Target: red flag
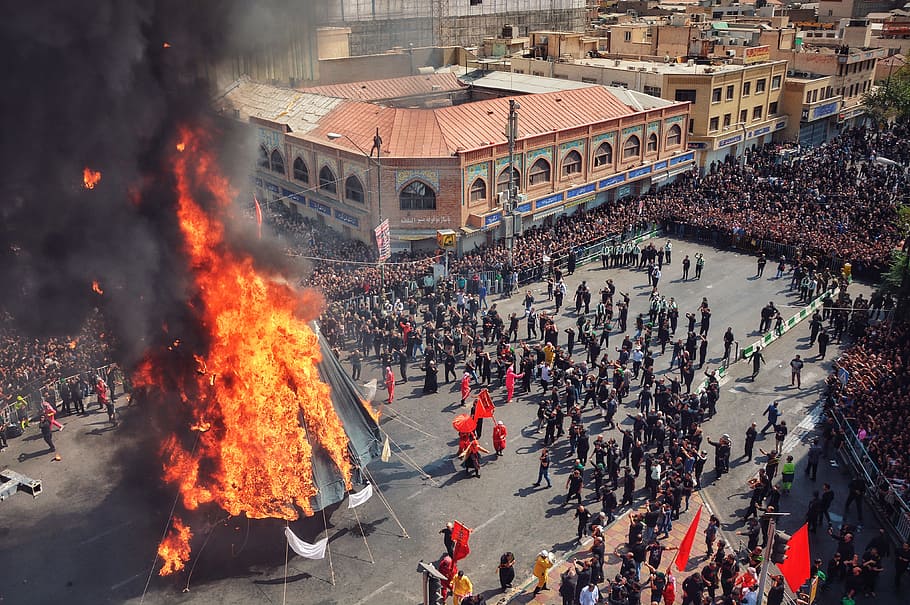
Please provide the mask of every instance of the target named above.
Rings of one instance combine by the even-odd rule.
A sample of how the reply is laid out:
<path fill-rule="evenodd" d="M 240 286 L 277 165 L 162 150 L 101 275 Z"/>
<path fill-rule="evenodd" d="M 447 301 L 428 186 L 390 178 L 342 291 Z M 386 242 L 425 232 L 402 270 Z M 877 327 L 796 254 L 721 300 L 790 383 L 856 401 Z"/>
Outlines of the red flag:
<path fill-rule="evenodd" d="M 256 213 L 256 217 L 258 228 L 258 233 L 259 239 L 261 239 L 262 231 L 262 224 L 263 220 L 261 207 L 259 201 L 254 194 L 254 200 Z"/>
<path fill-rule="evenodd" d="M 799 588 L 810 576 L 810 556 L 808 530 L 808 525 L 804 524 L 798 531 L 793 534 L 788 544 L 787 559 L 777 566 L 792 591 L 796 592 Z"/>
<path fill-rule="evenodd" d="M 472 530 L 466 527 L 457 521 L 453 522 L 452 538 L 455 544 L 454 549 L 454 554 L 453 558 L 456 562 L 464 558 L 470 554 L 469 540 Z"/>
<path fill-rule="evenodd" d="M 687 531 L 680 545 L 675 561 L 676 566 L 679 571 L 684 571 L 687 565 L 690 554 L 698 527 L 702 510 L 701 505 L 687 530 Z"/>
<path fill-rule="evenodd" d="M 484 418 L 492 418 L 494 415 L 495 407 L 489 394 L 487 389 L 482 389 L 478 395 L 475 404 L 474 417 L 475 419 Z"/>

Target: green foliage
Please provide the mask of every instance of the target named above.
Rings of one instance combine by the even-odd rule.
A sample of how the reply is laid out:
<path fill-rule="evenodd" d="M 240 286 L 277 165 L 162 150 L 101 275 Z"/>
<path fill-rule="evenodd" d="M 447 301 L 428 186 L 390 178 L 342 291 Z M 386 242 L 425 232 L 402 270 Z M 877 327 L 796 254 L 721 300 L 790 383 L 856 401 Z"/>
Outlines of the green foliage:
<path fill-rule="evenodd" d="M 885 84 L 876 88 L 865 95 L 864 100 L 867 115 L 875 121 L 880 126 L 893 122 L 905 122 L 910 121 L 910 66 L 904 66 L 893 72 Z"/>

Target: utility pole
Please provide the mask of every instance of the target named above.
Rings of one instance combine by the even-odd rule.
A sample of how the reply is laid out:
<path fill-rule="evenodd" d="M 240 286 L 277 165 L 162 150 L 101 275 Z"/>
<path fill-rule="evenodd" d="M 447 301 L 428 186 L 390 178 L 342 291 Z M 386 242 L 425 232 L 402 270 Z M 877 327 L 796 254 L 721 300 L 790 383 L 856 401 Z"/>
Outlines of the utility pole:
<path fill-rule="evenodd" d="M 508 168 L 509 172 L 507 200 L 503 204 L 503 219 L 508 249 L 508 260 L 511 271 L 513 262 L 513 251 L 515 231 L 515 220 L 518 197 L 514 166 L 515 141 L 518 136 L 518 112 L 520 105 L 516 100 L 510 98 L 507 129 L 506 133 L 508 142 L 509 156 Z"/>
<path fill-rule="evenodd" d="M 763 515 L 769 518 L 766 548 L 763 553 L 764 558 L 758 586 L 757 605 L 764 605 L 765 601 L 765 588 L 769 573 L 770 566 L 776 557 L 775 546 L 775 541 L 777 540 L 776 529 L 776 517 L 789 516 L 789 513 L 767 512 Z M 789 539 L 789 536 L 784 536 L 781 552 L 779 555 L 783 559 L 787 558 L 784 553 L 787 547 L 786 543 Z"/>

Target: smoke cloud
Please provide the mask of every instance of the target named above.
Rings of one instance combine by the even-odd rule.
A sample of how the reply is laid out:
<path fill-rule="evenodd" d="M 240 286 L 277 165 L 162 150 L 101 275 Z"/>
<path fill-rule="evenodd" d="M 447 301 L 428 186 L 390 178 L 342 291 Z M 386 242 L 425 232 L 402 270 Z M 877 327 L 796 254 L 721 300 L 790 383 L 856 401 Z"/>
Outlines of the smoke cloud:
<path fill-rule="evenodd" d="M 0 207 L 0 282 L 5 288 L 0 306 L 12 314 L 21 330 L 35 336 L 74 333 L 94 307 L 101 306 L 119 344 L 121 361 L 136 361 L 164 324 L 179 332 L 189 283 L 179 251 L 173 187 L 165 165 L 182 124 L 206 124 L 217 132 L 217 123 L 208 115 L 213 65 L 261 52 L 271 44 L 272 31 L 292 17 L 297 22 L 314 20 L 314 2 L 219 0 L 98 0 L 87 3 L 56 1 L 24 3 L 0 21 L 0 41 L 7 61 L 0 110 L 6 119 L 0 150 L 0 168 L 3 172 Z M 81 186 L 84 166 L 102 172 L 102 179 L 92 191 Z M 96 279 L 105 292 L 100 298 L 91 288 Z"/>

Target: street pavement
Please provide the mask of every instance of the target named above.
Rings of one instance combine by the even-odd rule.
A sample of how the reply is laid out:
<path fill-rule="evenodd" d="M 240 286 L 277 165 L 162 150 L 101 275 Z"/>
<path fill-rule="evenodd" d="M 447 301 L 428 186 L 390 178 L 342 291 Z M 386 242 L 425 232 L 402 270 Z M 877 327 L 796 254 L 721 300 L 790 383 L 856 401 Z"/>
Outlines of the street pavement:
<path fill-rule="evenodd" d="M 454 460 L 458 437 L 450 425 L 459 408 L 458 382 L 440 383 L 439 394 L 422 395 L 423 376 L 415 362 L 408 383 L 396 386 L 396 403 L 384 408 L 381 424 L 392 440 L 390 463 L 375 462 L 369 468 L 384 498 L 375 497 L 352 513 L 344 506 L 292 526 L 304 540 L 330 536 L 330 559 L 312 561 L 291 555 L 286 566 L 282 524 L 209 517 L 195 531 L 193 573 L 160 579 L 152 562 L 173 501 L 173 492 L 157 487 L 157 471 L 135 453 L 147 433 L 137 415 L 126 413 L 124 426 L 107 431 L 100 415 L 68 420 L 66 432 L 54 434 L 64 460 L 51 463 L 34 428 L 0 455 L 0 463 L 44 481 L 44 493 L 36 499 L 19 494 L 1 504 L 0 531 L 4 546 L 0 551 L 0 601 L 40 603 L 64 599 L 70 603 L 288 603 L 365 605 L 369 603 L 421 603 L 419 560 L 436 561 L 444 550 L 439 532 L 447 522 L 456 519 L 473 529 L 470 555 L 459 565 L 493 604 L 507 596 L 498 592 L 497 564 L 504 550 L 515 553 L 516 587 L 530 573 L 535 555 L 543 548 L 563 557 L 577 549 L 572 507 L 563 506 L 564 486 L 571 462 L 565 437 L 551 449 L 553 489 L 533 488 L 543 433 L 536 432 L 537 393 L 520 394 L 506 405 L 504 389 L 493 380 L 496 417 L 509 427 L 508 445 L 504 457 L 485 456 L 481 478 L 468 478 Z M 774 280 L 770 262 L 764 277 L 755 279 L 755 257 L 674 239 L 673 264 L 665 265 L 659 290 L 679 302 L 681 315 L 694 310 L 706 296 L 713 311 L 706 368 L 717 366 L 723 354 L 722 333 L 731 325 L 742 349 L 756 339 L 760 308 L 772 299 L 786 317 L 798 311 L 786 279 Z M 828 360 L 807 360 L 802 390 L 790 389 L 788 362 L 796 350 L 808 358 L 807 327 L 799 326 L 764 350 L 767 363 L 754 383 L 743 378 L 751 372 L 745 363 L 735 364 L 722 384 L 718 415 L 704 426 L 712 438 L 729 432 L 739 450 L 746 426 L 774 399 L 781 400 L 785 419 L 793 426 L 808 418 L 837 347 L 829 347 Z M 721 481 L 715 481 L 710 460 L 705 472 L 704 502 L 721 517 L 725 533 L 737 530 L 748 478 L 757 471 L 757 463 L 739 460 Z M 638 313 L 646 313 L 649 289 L 645 272 L 591 263 L 566 278 L 570 296 L 583 279 L 597 292 L 608 277 L 631 296 L 630 325 Z M 520 309 L 524 291 L 531 289 L 538 309 L 553 310 L 542 284 L 532 284 L 510 299 L 490 296 L 504 316 Z M 783 507 L 794 514 L 783 523 L 785 529 L 796 529 L 809 496 L 807 481 L 798 481 Z M 681 258 L 702 251 L 707 259 L 702 279 L 681 281 Z M 846 478 L 840 469 L 820 468 L 819 482 L 831 480 L 842 506 Z M 607 430 L 598 415 L 590 411 L 584 416 L 591 435 L 619 436 Z M 556 324 L 561 331 L 575 323 L 574 305 L 562 310 Z M 373 361 L 365 366 L 362 380 L 381 379 L 379 366 Z M 487 420 L 480 440 L 491 450 L 492 423 Z M 670 353 L 656 358 L 658 377 L 667 371 Z M 806 446 L 794 438 L 789 445 L 800 463 Z M 869 287 L 855 283 L 851 293 L 869 292 Z M 585 487 L 586 504 L 594 504 L 589 485 Z M 610 344 L 615 348 L 622 336 L 615 331 Z M 696 540 L 693 556 L 698 557 L 703 540 Z M 638 491 L 635 507 L 642 505 L 644 490 Z M 634 411 L 630 402 L 616 416 Z M 673 530 L 685 531 L 685 517 Z M 864 535 L 874 527 L 868 518 Z M 607 543 L 610 553 L 619 543 Z"/>

